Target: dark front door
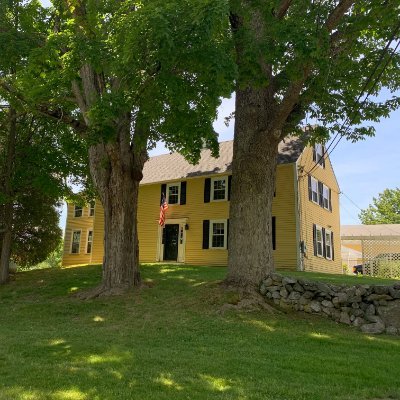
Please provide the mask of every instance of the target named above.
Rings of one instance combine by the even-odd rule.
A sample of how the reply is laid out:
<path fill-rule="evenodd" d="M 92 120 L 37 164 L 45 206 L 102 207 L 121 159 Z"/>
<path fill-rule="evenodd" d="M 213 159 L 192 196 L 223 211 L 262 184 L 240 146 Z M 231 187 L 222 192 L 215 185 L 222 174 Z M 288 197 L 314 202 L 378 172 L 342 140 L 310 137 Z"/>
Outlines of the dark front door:
<path fill-rule="evenodd" d="M 177 261 L 178 251 L 179 228 L 179 224 L 167 224 L 164 228 L 164 260 Z"/>

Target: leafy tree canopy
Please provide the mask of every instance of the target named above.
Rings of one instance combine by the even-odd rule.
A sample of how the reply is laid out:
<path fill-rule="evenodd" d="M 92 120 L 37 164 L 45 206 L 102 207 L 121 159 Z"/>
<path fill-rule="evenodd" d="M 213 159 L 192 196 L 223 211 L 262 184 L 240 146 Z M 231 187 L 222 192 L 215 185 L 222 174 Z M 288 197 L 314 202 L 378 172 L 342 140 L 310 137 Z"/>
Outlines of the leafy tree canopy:
<path fill-rule="evenodd" d="M 378 198 L 373 198 L 373 203 L 369 205 L 367 209 L 361 211 L 359 215 L 360 220 L 364 224 L 370 225 L 377 224 L 400 224 L 400 188 L 394 189 L 386 189 L 381 193 L 379 194 Z"/>

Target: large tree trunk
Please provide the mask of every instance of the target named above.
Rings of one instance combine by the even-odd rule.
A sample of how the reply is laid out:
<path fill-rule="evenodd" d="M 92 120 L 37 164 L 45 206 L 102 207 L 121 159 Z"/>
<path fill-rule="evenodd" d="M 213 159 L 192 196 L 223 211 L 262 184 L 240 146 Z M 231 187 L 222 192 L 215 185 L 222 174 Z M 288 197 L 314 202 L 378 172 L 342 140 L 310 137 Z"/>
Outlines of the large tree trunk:
<path fill-rule="evenodd" d="M 142 178 L 142 171 L 146 155 L 146 150 L 136 153 L 132 151 L 130 143 L 130 136 L 129 115 L 118 129 L 116 141 L 94 144 L 89 149 L 89 160 L 91 173 L 104 209 L 105 226 L 103 272 L 102 284 L 94 295 L 116 293 L 140 284 L 138 239 L 137 226 L 137 210 L 139 183 Z"/>
<path fill-rule="evenodd" d="M 0 284 L 6 283 L 9 279 L 9 265 L 11 253 L 12 239 L 13 206 L 13 197 L 12 180 L 14 168 L 17 127 L 17 114 L 14 108 L 10 106 L 9 113 L 9 132 L 7 146 L 7 152 L 5 162 L 2 173 L 2 190 L 5 196 L 6 200 L 5 204 L 1 207 L 0 214 L 2 221 L 0 228 L 4 229 L 1 242 L 0 269 Z"/>
<path fill-rule="evenodd" d="M 230 207 L 230 226 L 228 272 L 227 280 L 229 284 L 250 289 L 256 287 L 267 273 L 274 270 L 272 246 L 272 203 L 274 194 L 278 138 L 273 132 L 266 132 L 261 129 L 266 126 L 267 115 L 265 111 L 266 91 L 250 89 L 236 91 L 236 106 L 232 178 L 232 189 Z"/>

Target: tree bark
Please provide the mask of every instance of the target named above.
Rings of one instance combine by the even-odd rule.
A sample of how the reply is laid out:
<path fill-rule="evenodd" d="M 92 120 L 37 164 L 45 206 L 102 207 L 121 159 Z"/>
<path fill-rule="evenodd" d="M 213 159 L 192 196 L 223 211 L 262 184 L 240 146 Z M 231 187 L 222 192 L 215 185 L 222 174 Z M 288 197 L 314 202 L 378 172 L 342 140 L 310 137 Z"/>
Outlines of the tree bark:
<path fill-rule="evenodd" d="M 258 131 L 266 124 L 265 102 L 268 96 L 266 92 L 262 90 L 245 89 L 236 91 L 236 113 L 232 173 L 232 187 L 230 207 L 230 225 L 228 268 L 227 284 L 251 289 L 257 286 L 265 275 L 274 269 L 272 246 L 272 203 L 274 195 L 278 137 L 271 132 L 263 132 L 262 136 Z"/>
<path fill-rule="evenodd" d="M 129 116 L 125 116 L 118 130 L 116 140 L 106 143 L 102 142 L 92 145 L 89 149 L 89 161 L 91 174 L 104 209 L 105 226 L 103 272 L 102 284 L 91 297 L 116 293 L 140 285 L 138 234 L 137 229 L 137 209 L 139 184 L 142 177 L 143 166 L 146 159 L 146 150 L 139 152 L 132 151 L 130 141 L 130 121 Z"/>
<path fill-rule="evenodd" d="M 17 126 L 17 114 L 14 108 L 10 106 L 9 113 L 9 130 L 6 159 L 2 175 L 3 187 L 3 193 L 5 194 L 6 200 L 5 204 L 1 208 L 2 224 L 4 225 L 4 229 L 1 240 L 0 272 L 0 284 L 3 284 L 9 281 L 9 263 L 11 254 L 12 238 L 13 205 L 12 192 L 12 181 L 14 166 Z"/>

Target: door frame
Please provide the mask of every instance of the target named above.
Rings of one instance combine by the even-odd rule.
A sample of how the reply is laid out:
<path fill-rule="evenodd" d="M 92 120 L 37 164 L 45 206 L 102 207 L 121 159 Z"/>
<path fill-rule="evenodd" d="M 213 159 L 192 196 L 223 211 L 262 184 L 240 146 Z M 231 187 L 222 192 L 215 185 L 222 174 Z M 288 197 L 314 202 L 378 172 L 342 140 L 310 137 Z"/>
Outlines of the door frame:
<path fill-rule="evenodd" d="M 187 223 L 188 218 L 184 218 L 176 219 L 171 218 L 165 220 L 165 225 L 171 224 L 175 224 L 179 225 L 178 242 L 178 253 L 176 262 L 183 263 L 185 262 L 186 244 L 186 233 L 185 226 Z M 157 249 L 156 254 L 156 261 L 160 262 L 164 260 L 164 244 L 162 243 L 162 239 L 163 227 L 159 226 L 158 227 Z"/>

